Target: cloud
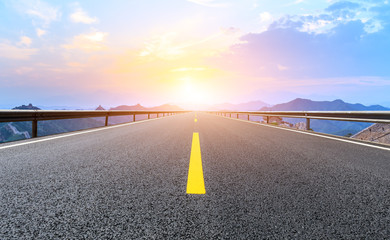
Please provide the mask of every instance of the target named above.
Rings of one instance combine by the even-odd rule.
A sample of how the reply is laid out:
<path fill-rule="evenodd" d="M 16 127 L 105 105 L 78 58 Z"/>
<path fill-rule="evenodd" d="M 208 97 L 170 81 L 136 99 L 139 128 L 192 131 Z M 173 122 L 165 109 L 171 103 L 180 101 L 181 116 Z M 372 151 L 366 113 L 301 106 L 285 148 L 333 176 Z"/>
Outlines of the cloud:
<path fill-rule="evenodd" d="M 30 59 L 31 56 L 36 54 L 38 51 L 38 49 L 28 48 L 26 48 L 15 46 L 11 44 L 7 41 L 0 41 L 0 58 L 14 59 L 17 60 L 25 60 Z"/>
<path fill-rule="evenodd" d="M 289 67 L 284 66 L 280 64 L 277 64 L 277 67 L 279 71 L 285 71 L 289 69 Z"/>
<path fill-rule="evenodd" d="M 239 38 L 242 34 L 239 28 L 230 27 L 228 28 L 221 28 L 219 31 L 200 39 L 183 40 L 182 36 L 176 32 L 169 32 L 156 36 L 145 42 L 145 47 L 140 51 L 139 56 L 142 57 L 146 57 L 152 60 L 158 58 L 158 59 L 173 60 L 190 56 L 211 56 L 228 49 L 232 45 L 240 42 Z"/>
<path fill-rule="evenodd" d="M 382 1 L 333 1 L 326 9 L 317 11 L 314 13 L 298 15 L 289 15 L 279 18 L 270 25 L 271 28 L 289 28 L 294 27 L 300 31 L 315 34 L 331 34 L 336 27 L 349 22 L 360 21 L 364 26 L 365 33 L 373 33 L 383 30 L 385 25 L 389 23 L 390 6 Z"/>
<path fill-rule="evenodd" d="M 31 67 L 20 67 L 18 68 L 17 68 L 14 70 L 16 74 L 21 75 L 23 75 L 31 73 L 34 69 Z"/>
<path fill-rule="evenodd" d="M 26 36 L 22 36 L 20 39 L 20 42 L 18 43 L 19 45 L 30 46 L 32 42 L 31 38 L 30 38 Z"/>
<path fill-rule="evenodd" d="M 96 31 L 94 31 L 88 34 L 81 34 L 73 37 L 71 44 L 68 44 L 62 45 L 63 48 L 68 49 L 80 49 L 86 51 L 98 51 L 103 50 L 106 48 L 104 44 L 105 39 L 108 34 L 108 33 Z"/>
<path fill-rule="evenodd" d="M 42 29 L 38 28 L 37 27 L 36 32 L 37 36 L 40 37 L 41 37 L 46 34 L 46 31 Z"/>
<path fill-rule="evenodd" d="M 95 17 L 90 17 L 81 7 L 77 7 L 75 11 L 70 15 L 70 18 L 72 22 L 79 23 L 90 24 L 98 22 L 98 19 Z"/>
<path fill-rule="evenodd" d="M 230 6 L 230 4 L 222 1 L 214 0 L 187 0 L 187 1 L 201 5 L 209 7 L 225 7 Z"/>
<path fill-rule="evenodd" d="M 12 4 L 17 10 L 23 14 L 26 14 L 42 22 L 44 26 L 47 26 L 53 21 L 59 20 L 61 13 L 57 7 L 54 7 L 44 1 L 38 0 L 22 1 L 18 0 L 20 1 L 14 1 Z"/>
<path fill-rule="evenodd" d="M 339 11 L 343 11 L 347 9 L 356 9 L 360 7 L 361 6 L 357 3 L 346 1 L 340 1 L 332 4 L 327 8 L 324 10 L 327 11 L 334 12 Z"/>
<path fill-rule="evenodd" d="M 260 15 L 260 22 L 269 22 L 273 20 L 273 16 L 268 12 L 262 12 Z"/>
<path fill-rule="evenodd" d="M 390 61 L 389 47 L 390 37 L 387 30 L 373 33 L 366 33 L 364 24 L 357 20 L 336 25 L 330 33 L 317 34 L 301 31 L 294 25 L 281 28 L 272 28 L 267 31 L 257 34 L 248 34 L 241 38 L 242 42 L 231 47 L 229 51 L 212 59 L 212 66 L 223 69 L 231 69 L 244 76 L 261 77 L 268 77 L 284 79 L 294 79 L 348 77 L 369 76 L 390 77 L 390 69 L 387 65 Z"/>
<path fill-rule="evenodd" d="M 182 68 L 176 68 L 171 70 L 171 72 L 187 72 L 200 71 L 204 71 L 207 69 L 199 67 L 198 68 L 188 67 L 184 67 Z"/>
<path fill-rule="evenodd" d="M 274 20 L 274 18 L 271 13 L 267 12 L 263 12 L 259 14 L 261 29 L 259 30 L 263 31 L 267 30 L 269 26 Z"/>
<path fill-rule="evenodd" d="M 77 62 L 69 62 L 68 61 L 67 66 L 71 67 L 78 68 L 86 67 L 86 64 L 84 64 Z"/>

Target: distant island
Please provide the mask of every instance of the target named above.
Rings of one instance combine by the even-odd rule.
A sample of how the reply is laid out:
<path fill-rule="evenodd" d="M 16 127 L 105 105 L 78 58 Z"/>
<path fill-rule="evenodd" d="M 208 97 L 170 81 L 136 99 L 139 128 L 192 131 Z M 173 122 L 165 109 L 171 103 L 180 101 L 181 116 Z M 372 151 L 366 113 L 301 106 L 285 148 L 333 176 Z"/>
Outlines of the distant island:
<path fill-rule="evenodd" d="M 31 103 L 28 105 L 24 105 L 18 106 L 13 108 L 12 110 L 40 110 L 40 108 L 39 108 L 35 106 L 34 107 Z"/>

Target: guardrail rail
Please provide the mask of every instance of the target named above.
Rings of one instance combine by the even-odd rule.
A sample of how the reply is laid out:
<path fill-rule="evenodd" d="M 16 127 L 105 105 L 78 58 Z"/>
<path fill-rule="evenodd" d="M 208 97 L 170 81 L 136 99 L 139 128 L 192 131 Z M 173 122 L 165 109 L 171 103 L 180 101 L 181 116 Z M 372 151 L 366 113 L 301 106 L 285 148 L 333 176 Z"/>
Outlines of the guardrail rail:
<path fill-rule="evenodd" d="M 145 111 L 141 110 L 137 111 L 117 110 L 0 110 L 0 122 L 9 122 L 32 121 L 32 137 L 34 138 L 38 136 L 38 121 L 50 120 L 69 119 L 81 118 L 100 117 L 105 117 L 105 126 L 109 125 L 108 124 L 109 117 L 114 116 L 129 116 L 133 115 L 133 121 L 137 120 L 136 119 L 135 115 L 148 115 L 148 120 L 152 114 L 156 114 L 158 119 L 161 113 L 163 116 L 189 112 L 187 111 Z"/>
<path fill-rule="evenodd" d="M 365 122 L 376 123 L 390 123 L 390 111 L 206 111 L 209 113 L 227 117 L 227 116 L 231 117 L 236 115 L 238 119 L 240 115 L 247 115 L 248 121 L 250 120 L 250 116 L 261 116 L 265 118 L 268 124 L 272 116 L 291 118 L 302 118 L 306 119 L 306 130 L 310 130 L 310 119 L 330 120 L 343 121 Z"/>

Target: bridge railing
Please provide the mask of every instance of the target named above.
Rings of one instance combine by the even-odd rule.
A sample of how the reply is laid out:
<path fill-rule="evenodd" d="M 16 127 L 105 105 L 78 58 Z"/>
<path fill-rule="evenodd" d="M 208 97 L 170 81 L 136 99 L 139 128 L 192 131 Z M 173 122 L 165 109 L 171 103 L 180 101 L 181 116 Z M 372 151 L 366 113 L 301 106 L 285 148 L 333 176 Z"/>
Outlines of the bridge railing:
<path fill-rule="evenodd" d="M 133 121 L 137 120 L 136 119 L 136 115 L 147 115 L 149 120 L 152 114 L 156 114 L 158 119 L 159 116 L 165 116 L 182 113 L 189 112 L 187 111 L 151 111 L 135 110 L 131 111 L 123 110 L 0 110 L 0 122 L 7 122 L 32 121 L 32 137 L 38 137 L 38 121 L 50 120 L 69 119 L 83 118 L 98 117 L 105 117 L 105 126 L 109 125 L 108 124 L 109 117 L 114 116 L 133 116 Z"/>
<path fill-rule="evenodd" d="M 227 117 L 232 117 L 236 116 L 238 119 L 240 115 L 247 115 L 248 120 L 250 120 L 250 116 L 261 116 L 269 123 L 271 117 L 302 118 L 306 119 L 306 130 L 310 130 L 310 119 L 330 120 L 343 121 L 365 122 L 376 123 L 390 123 L 390 111 L 209 111 L 207 112 Z"/>

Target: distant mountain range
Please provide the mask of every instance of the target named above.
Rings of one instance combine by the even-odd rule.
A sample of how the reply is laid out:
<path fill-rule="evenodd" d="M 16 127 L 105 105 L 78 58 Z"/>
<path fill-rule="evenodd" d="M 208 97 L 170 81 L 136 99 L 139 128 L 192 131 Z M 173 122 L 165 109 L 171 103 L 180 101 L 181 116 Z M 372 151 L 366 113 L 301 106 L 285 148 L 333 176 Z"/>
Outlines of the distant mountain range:
<path fill-rule="evenodd" d="M 264 107 L 259 109 L 262 111 L 381 111 L 390 110 L 390 109 L 379 105 L 366 106 L 361 104 L 353 104 L 347 103 L 339 99 L 332 101 L 314 101 L 307 99 L 298 98 L 289 102 L 275 105 L 271 107 Z"/>
<path fill-rule="evenodd" d="M 146 110 L 153 111 L 179 111 L 184 110 L 176 105 L 166 104 L 154 107 L 150 107 L 148 108 L 143 106 L 139 104 L 136 105 L 122 105 L 115 107 L 109 109 L 112 110 L 141 110 L 148 111 Z"/>
<path fill-rule="evenodd" d="M 209 110 L 219 110 L 238 111 L 255 111 L 261 108 L 272 106 L 262 101 L 251 101 L 249 102 L 237 104 L 225 103 L 212 105 L 206 108 Z"/>
<path fill-rule="evenodd" d="M 379 105 L 366 106 L 361 104 L 350 104 L 338 99 L 333 101 L 314 101 L 307 99 L 298 98 L 289 102 L 271 106 L 263 101 L 255 101 L 238 104 L 234 104 L 226 103 L 206 106 L 208 110 L 252 111 L 260 110 L 263 111 L 384 111 L 390 109 Z M 54 134 L 102 126 L 104 125 L 104 118 L 86 118 L 84 119 L 71 119 L 47 121 L 43 121 L 39 122 L 38 129 L 39 136 L 49 135 Z M 338 121 L 316 120 L 311 120 L 311 127 L 314 131 L 344 136 L 346 135 L 350 136 L 372 125 L 371 123 L 363 123 Z M 12 123 L 0 123 L 0 142 L 4 142 L 28 138 L 31 136 L 31 122 L 14 122 Z M 139 104 L 135 105 L 123 105 L 111 108 L 109 110 L 130 110 L 171 111 L 184 109 L 174 105 L 166 104 L 160 106 L 147 108 Z M 114 124 L 131 121 L 132 117 L 118 116 L 110 118 L 110 124 Z M 284 121 L 292 123 L 304 122 L 304 119 L 284 118 Z M 31 104 L 13 108 L 15 109 L 40 109 Z M 105 110 L 100 105 L 96 110 Z"/>
<path fill-rule="evenodd" d="M 289 102 L 275 105 L 271 107 L 264 107 L 258 110 L 265 111 L 385 111 L 390 109 L 379 105 L 366 106 L 361 104 L 353 104 L 347 103 L 339 99 L 332 101 L 314 101 L 307 99 L 298 98 Z M 337 135 L 344 136 L 349 136 L 355 134 L 373 124 L 370 123 L 352 122 L 340 121 L 316 120 L 314 118 L 311 122 L 311 127 L 314 131 Z M 285 118 L 285 121 L 295 123 L 303 121 L 302 119 Z"/>

